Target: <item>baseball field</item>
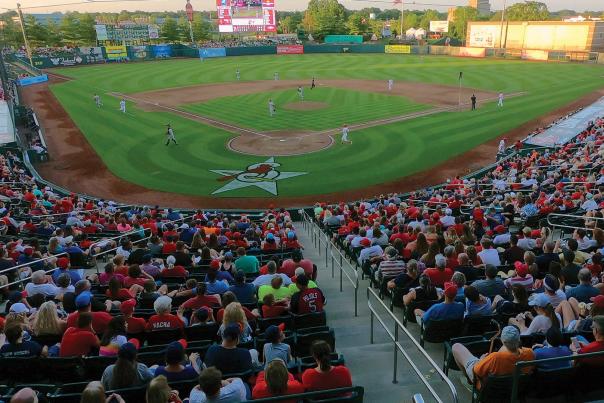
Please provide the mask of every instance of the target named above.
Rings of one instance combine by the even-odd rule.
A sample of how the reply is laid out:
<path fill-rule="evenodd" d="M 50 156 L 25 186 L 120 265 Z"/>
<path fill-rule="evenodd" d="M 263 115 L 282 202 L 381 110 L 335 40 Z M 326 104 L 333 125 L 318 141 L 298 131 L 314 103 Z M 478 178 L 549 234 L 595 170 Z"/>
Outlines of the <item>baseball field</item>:
<path fill-rule="evenodd" d="M 321 55 L 255 56 L 200 60 L 193 59 L 53 69 L 50 90 L 72 120 L 112 174 L 136 187 L 200 198 L 208 204 L 223 208 L 225 199 L 253 198 L 259 200 L 273 200 L 281 205 L 302 203 L 328 195 L 332 198 L 371 196 L 379 192 L 380 184 L 394 184 L 419 172 L 437 172 L 448 164 L 457 172 L 494 159 L 496 146 L 480 149 L 493 154 L 472 159 L 472 152 L 503 137 L 522 138 L 542 118 L 595 98 L 604 87 L 604 68 L 598 65 L 455 58 L 434 56 L 325 54 Z M 167 123 L 172 125 L 178 143 L 165 146 Z M 350 144 L 340 143 L 341 126 L 350 126 Z M 469 101 L 474 92 L 478 99 L 478 109 L 470 112 Z M 269 115 L 268 99 L 273 99 L 276 110 L 274 117 Z M 459 72 L 463 72 L 461 99 L 463 106 L 459 106 Z M 497 107 L 497 94 L 505 93 L 504 107 Z M 119 111 L 119 100 L 126 99 L 126 113 Z M 104 104 L 97 108 L 93 99 L 96 92 Z M 77 139 L 74 134 L 65 140 L 66 147 Z M 387 79 L 394 79 L 394 87 L 388 91 Z M 304 101 L 297 90 L 299 85 L 303 87 Z M 279 73 L 279 81 L 273 79 L 275 71 Z M 313 76 L 317 86 L 310 89 Z"/>

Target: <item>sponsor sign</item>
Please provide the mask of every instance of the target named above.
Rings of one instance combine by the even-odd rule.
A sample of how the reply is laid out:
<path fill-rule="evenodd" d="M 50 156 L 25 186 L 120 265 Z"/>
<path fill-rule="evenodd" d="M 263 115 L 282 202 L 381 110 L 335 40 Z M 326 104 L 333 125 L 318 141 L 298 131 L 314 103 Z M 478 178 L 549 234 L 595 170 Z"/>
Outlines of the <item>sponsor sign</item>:
<path fill-rule="evenodd" d="M 385 45 L 385 53 L 400 54 L 410 54 L 411 52 L 411 47 L 408 45 Z"/>
<path fill-rule="evenodd" d="M 142 45 L 139 45 L 135 46 L 130 46 L 130 50 L 131 54 L 134 59 L 143 59 L 147 58 L 148 55 L 147 46 Z"/>
<path fill-rule="evenodd" d="M 105 48 L 108 60 L 113 60 L 126 59 L 127 57 L 127 51 L 126 46 L 121 45 L 123 46 L 106 46 Z"/>
<path fill-rule="evenodd" d="M 42 75 L 29 77 L 23 77 L 18 79 L 18 83 L 22 86 L 26 86 L 49 81 L 48 80 L 48 76 L 46 74 Z"/>
<path fill-rule="evenodd" d="M 107 28 L 106 25 L 95 25 L 96 36 L 98 41 L 101 41 L 108 40 Z"/>
<path fill-rule="evenodd" d="M 199 49 L 199 54 L 200 58 L 204 59 L 207 58 L 226 57 L 226 48 L 203 48 Z"/>
<path fill-rule="evenodd" d="M 81 54 L 82 57 L 89 63 L 94 63 L 99 62 L 103 60 L 102 48 L 100 47 L 80 47 L 79 50 Z"/>
<path fill-rule="evenodd" d="M 522 50 L 521 55 L 521 59 L 528 60 L 537 60 L 546 61 L 548 60 L 549 52 L 544 50 Z"/>
<path fill-rule="evenodd" d="M 156 58 L 167 58 L 171 57 L 172 50 L 170 46 L 171 45 L 156 45 L 152 47 L 153 55 Z"/>
<path fill-rule="evenodd" d="M 447 33 L 449 29 L 449 21 L 445 20 L 443 21 L 430 21 L 429 30 L 430 32 L 443 33 Z"/>
<path fill-rule="evenodd" d="M 460 47 L 459 50 L 458 56 L 467 57 L 484 58 L 486 55 L 486 49 L 484 48 L 461 47 Z"/>
<path fill-rule="evenodd" d="M 304 53 L 304 49 L 303 45 L 277 45 L 277 54 L 302 54 Z"/>
<path fill-rule="evenodd" d="M 148 27 L 148 31 L 149 39 L 159 39 L 159 27 L 156 25 L 149 25 Z"/>

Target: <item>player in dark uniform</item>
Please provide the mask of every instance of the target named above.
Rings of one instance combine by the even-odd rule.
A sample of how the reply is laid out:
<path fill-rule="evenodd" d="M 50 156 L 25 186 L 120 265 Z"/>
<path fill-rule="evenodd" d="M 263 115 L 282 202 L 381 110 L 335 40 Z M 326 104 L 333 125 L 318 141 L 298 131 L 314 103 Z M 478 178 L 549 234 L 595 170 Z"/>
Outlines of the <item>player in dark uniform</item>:
<path fill-rule="evenodd" d="M 315 79 L 313 76 L 311 86 L 311 91 L 314 87 L 315 89 L 316 84 L 315 86 Z"/>
<path fill-rule="evenodd" d="M 471 97 L 471 110 L 476 110 L 476 101 L 477 99 L 474 93 Z"/>

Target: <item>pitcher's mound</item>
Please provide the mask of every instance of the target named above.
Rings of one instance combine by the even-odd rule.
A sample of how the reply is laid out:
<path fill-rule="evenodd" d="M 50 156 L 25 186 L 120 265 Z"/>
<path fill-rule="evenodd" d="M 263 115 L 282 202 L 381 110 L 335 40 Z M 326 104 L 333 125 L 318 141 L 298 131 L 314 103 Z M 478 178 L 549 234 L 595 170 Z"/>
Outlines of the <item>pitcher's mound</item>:
<path fill-rule="evenodd" d="M 315 110 L 327 108 L 329 104 L 323 102 L 303 101 L 295 102 L 286 104 L 282 107 L 285 109 L 294 110 Z"/>

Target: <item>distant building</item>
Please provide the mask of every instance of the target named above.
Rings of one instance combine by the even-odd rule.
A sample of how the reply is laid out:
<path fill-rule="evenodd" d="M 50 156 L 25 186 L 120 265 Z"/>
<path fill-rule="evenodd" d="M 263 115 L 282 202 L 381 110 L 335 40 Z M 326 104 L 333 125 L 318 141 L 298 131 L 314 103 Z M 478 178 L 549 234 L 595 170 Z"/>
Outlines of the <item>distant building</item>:
<path fill-rule="evenodd" d="M 485 16 L 490 14 L 490 4 L 489 0 L 469 0 L 469 7 L 472 7 L 477 9 L 480 16 Z"/>
<path fill-rule="evenodd" d="M 472 47 L 498 48 L 503 47 L 508 49 L 529 50 L 591 52 L 604 52 L 604 21 L 563 22 L 559 21 L 509 21 L 503 24 L 495 21 L 468 21 L 466 43 Z"/>

